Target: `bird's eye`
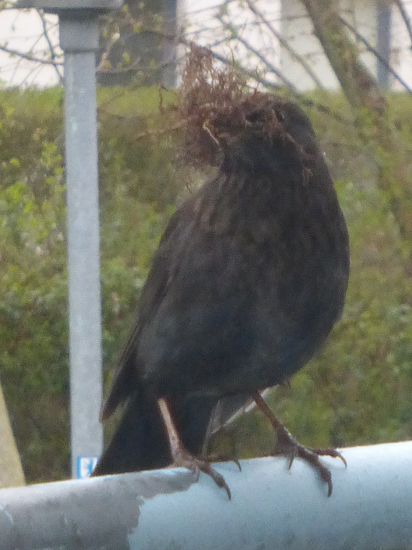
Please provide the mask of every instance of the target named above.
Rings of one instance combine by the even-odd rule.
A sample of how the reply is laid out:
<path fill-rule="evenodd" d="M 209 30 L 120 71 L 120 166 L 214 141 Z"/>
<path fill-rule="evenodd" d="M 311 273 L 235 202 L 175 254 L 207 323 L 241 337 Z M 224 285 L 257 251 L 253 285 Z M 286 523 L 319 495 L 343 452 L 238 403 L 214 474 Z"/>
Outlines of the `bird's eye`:
<path fill-rule="evenodd" d="M 256 110 L 257 111 L 253 112 L 248 116 L 247 117 L 247 122 L 253 124 L 259 122 L 262 118 L 262 114 L 260 111 Z"/>
<path fill-rule="evenodd" d="M 276 109 L 276 115 L 277 117 L 279 122 L 282 122 L 286 120 L 286 116 L 284 111 L 281 109 Z"/>

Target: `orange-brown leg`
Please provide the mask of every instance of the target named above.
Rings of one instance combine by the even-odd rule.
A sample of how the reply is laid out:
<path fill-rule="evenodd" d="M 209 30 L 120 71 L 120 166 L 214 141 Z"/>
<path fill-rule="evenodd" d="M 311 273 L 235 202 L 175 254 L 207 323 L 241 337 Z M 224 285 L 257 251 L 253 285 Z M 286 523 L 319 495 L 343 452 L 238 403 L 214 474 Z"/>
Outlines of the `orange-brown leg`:
<path fill-rule="evenodd" d="M 229 500 L 231 499 L 231 492 L 223 477 L 211 467 L 209 462 L 195 457 L 184 448 L 171 416 L 169 408 L 165 399 L 161 398 L 158 401 L 158 405 L 167 431 L 172 457 L 175 465 L 179 467 L 184 467 L 194 472 L 202 471 L 211 477 L 218 486 L 226 490 Z"/>
<path fill-rule="evenodd" d="M 296 440 L 276 417 L 258 392 L 252 394 L 257 406 L 270 421 L 277 435 L 277 442 L 272 455 L 281 455 L 289 457 L 289 468 L 291 468 L 294 458 L 299 457 L 305 460 L 317 470 L 321 478 L 328 486 L 328 497 L 332 492 L 332 486 L 331 473 L 329 469 L 321 463 L 318 456 L 330 456 L 334 458 L 340 458 L 346 466 L 346 461 L 340 453 L 334 449 L 308 449 L 299 444 Z"/>

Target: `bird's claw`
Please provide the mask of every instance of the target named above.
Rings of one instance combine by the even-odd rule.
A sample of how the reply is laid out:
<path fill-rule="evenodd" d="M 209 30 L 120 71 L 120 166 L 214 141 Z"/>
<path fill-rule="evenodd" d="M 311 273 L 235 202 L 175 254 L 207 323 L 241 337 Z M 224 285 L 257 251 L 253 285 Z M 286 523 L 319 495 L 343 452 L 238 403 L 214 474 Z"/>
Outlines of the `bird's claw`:
<path fill-rule="evenodd" d="M 231 500 L 231 492 L 223 476 L 213 469 L 208 462 L 197 459 L 196 460 L 199 464 L 197 465 L 199 470 L 211 477 L 218 487 L 225 489 L 229 500 Z"/>
<path fill-rule="evenodd" d="M 173 457 L 174 461 L 174 466 L 186 468 L 197 475 L 196 482 L 198 479 L 200 470 L 211 477 L 218 487 L 225 489 L 229 500 L 231 500 L 231 492 L 223 476 L 214 469 L 211 466 L 208 460 L 197 458 L 192 455 L 187 451 L 183 449 L 180 449 L 175 452 Z"/>
<path fill-rule="evenodd" d="M 332 493 L 332 476 L 330 470 L 320 461 L 319 456 L 329 456 L 333 458 L 340 458 L 347 468 L 347 462 L 340 452 L 334 449 L 309 449 L 299 444 L 293 436 L 284 428 L 278 434 L 278 441 L 272 453 L 275 457 L 281 455 L 289 458 L 289 469 L 290 469 L 296 456 L 304 460 L 317 470 L 321 478 L 328 486 L 328 497 L 330 497 Z"/>
<path fill-rule="evenodd" d="M 341 453 L 335 449 L 331 448 L 325 449 L 315 449 L 311 448 L 310 451 L 315 454 L 319 456 L 329 456 L 333 458 L 338 458 L 342 461 L 346 468 L 347 466 L 347 462 Z"/>

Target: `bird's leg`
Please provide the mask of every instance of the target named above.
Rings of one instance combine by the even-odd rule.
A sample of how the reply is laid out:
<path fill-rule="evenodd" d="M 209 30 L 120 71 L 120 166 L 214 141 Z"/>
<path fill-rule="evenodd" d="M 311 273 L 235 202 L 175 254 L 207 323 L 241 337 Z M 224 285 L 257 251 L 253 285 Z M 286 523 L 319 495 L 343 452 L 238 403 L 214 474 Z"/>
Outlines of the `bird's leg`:
<path fill-rule="evenodd" d="M 318 456 L 330 456 L 334 458 L 340 458 L 346 466 L 346 461 L 340 453 L 334 449 L 308 449 L 298 443 L 295 438 L 291 435 L 282 423 L 278 420 L 259 393 L 252 394 L 257 406 L 270 421 L 277 435 L 277 442 L 272 455 L 282 455 L 289 458 L 289 468 L 291 468 L 294 458 L 299 457 L 305 460 L 317 470 L 321 478 L 328 486 L 328 497 L 332 492 L 332 486 L 331 473 L 329 469 L 321 463 Z"/>
<path fill-rule="evenodd" d="M 167 431 L 172 457 L 175 465 L 179 467 L 184 467 L 196 473 L 201 471 L 210 476 L 217 485 L 226 490 L 229 500 L 231 499 L 231 492 L 223 477 L 211 467 L 209 462 L 195 457 L 184 448 L 171 416 L 169 408 L 165 399 L 161 398 L 158 401 L 159 409 Z"/>

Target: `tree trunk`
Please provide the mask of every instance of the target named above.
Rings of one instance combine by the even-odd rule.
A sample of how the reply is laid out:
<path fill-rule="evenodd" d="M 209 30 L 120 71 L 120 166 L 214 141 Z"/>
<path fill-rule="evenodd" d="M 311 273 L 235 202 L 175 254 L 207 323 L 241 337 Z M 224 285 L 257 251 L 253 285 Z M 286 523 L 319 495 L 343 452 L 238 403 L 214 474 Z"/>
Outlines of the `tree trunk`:
<path fill-rule="evenodd" d="M 301 0 L 305 7 L 311 19 L 316 34 L 350 104 L 357 108 L 364 107 L 372 111 L 382 112 L 385 106 L 385 101 L 378 89 L 376 81 L 359 59 L 358 53 L 355 45 L 347 35 L 340 19 L 339 8 L 339 0 Z"/>
<path fill-rule="evenodd" d="M 355 45 L 346 32 L 339 13 L 339 0 L 301 0 L 305 7 L 312 22 L 316 34 L 349 102 L 356 111 L 357 126 L 365 142 L 374 146 L 375 158 L 379 168 L 378 185 L 386 194 L 393 214 L 397 222 L 402 236 L 410 251 L 412 246 L 412 195 L 409 170 L 409 158 L 405 158 L 405 150 L 402 146 L 401 136 L 390 122 L 386 112 L 386 102 L 379 90 L 377 82 L 361 62 Z M 408 275 L 412 275 L 412 256 L 411 251 L 406 269 Z"/>

